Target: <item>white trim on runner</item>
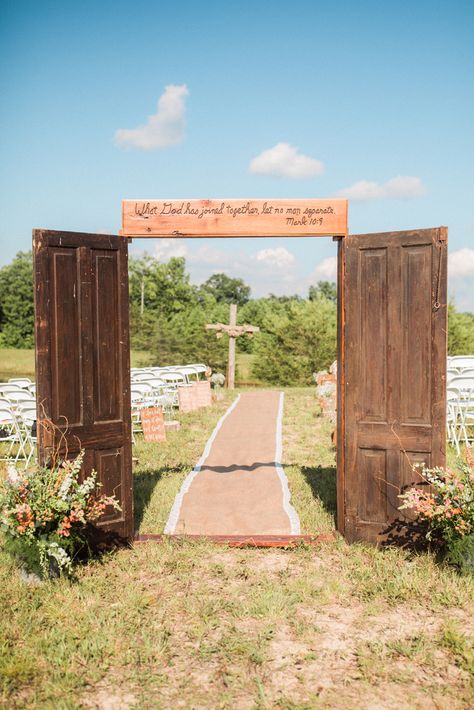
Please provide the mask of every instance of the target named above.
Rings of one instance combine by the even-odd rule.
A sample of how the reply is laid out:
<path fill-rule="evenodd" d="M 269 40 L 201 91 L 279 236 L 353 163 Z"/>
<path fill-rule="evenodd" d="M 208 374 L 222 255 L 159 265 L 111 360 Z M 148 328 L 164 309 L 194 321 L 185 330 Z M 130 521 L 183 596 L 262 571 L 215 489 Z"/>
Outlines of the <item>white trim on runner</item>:
<path fill-rule="evenodd" d="M 292 536 L 301 534 L 301 528 L 298 513 L 291 503 L 291 496 L 286 475 L 281 462 L 282 456 L 282 430 L 283 416 L 284 394 L 282 391 L 280 396 L 276 427 L 276 440 L 275 463 L 275 467 L 282 486 L 283 494 L 283 507 L 290 521 L 291 531 Z"/>
<path fill-rule="evenodd" d="M 178 522 L 184 495 L 188 492 L 192 482 L 201 469 L 210 452 L 211 447 L 215 439 L 225 420 L 231 413 L 237 405 L 240 399 L 240 393 L 231 405 L 219 420 L 207 443 L 203 453 L 201 457 L 194 468 L 184 480 L 180 490 L 175 499 L 167 522 L 163 533 L 170 535 L 175 533 L 176 527 Z"/>

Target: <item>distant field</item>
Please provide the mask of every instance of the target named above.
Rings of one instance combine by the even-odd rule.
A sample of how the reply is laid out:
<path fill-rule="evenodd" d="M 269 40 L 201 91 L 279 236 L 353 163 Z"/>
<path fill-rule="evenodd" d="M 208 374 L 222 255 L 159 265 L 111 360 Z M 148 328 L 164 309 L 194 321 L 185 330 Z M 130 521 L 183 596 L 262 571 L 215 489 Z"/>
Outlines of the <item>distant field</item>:
<path fill-rule="evenodd" d="M 29 377 L 34 380 L 35 367 L 34 364 L 34 349 L 14 349 L 0 348 L 0 382 L 5 381 L 13 377 Z M 248 384 L 257 385 L 261 383 L 251 375 L 251 369 L 254 355 L 246 353 L 238 353 L 236 358 L 237 362 L 237 384 Z M 151 355 L 148 351 L 131 350 L 131 363 L 132 367 L 138 367 L 145 366 L 150 363 Z"/>
<path fill-rule="evenodd" d="M 34 362 L 34 349 L 0 349 L 0 381 L 4 381 L 14 377 L 29 377 L 34 380 L 35 369 Z M 145 351 L 131 351 L 131 361 L 132 367 L 139 367 L 147 364 L 151 357 L 149 352 Z"/>

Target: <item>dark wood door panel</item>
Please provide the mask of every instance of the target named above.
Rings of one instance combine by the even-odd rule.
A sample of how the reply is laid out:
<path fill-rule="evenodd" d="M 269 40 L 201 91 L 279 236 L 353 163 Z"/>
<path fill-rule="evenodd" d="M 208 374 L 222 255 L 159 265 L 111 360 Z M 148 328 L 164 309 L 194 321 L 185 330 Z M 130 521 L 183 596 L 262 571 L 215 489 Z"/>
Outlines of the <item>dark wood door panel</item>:
<path fill-rule="evenodd" d="M 52 248 L 49 257 L 51 308 L 51 323 L 52 393 L 52 416 L 55 421 L 63 420 L 71 426 L 82 425 L 83 421 L 81 342 L 81 285 L 78 250 L 73 248 Z"/>
<path fill-rule="evenodd" d="M 33 236 L 35 271 L 36 347 L 39 457 L 45 463 L 54 451 L 68 457 L 85 450 L 83 473 L 87 474 L 95 468 L 107 494 L 116 494 L 120 501 L 122 512 L 107 510 L 98 524 L 105 530 L 126 538 L 133 535 L 131 447 L 129 339 L 128 330 L 128 272 L 126 240 L 117 236 L 35 230 Z"/>
<path fill-rule="evenodd" d="M 122 416 L 122 374 L 120 364 L 120 348 L 116 347 L 120 339 L 121 326 L 120 305 L 120 261 L 115 252 L 93 249 L 91 252 L 92 260 L 93 306 L 93 328 L 95 345 L 93 362 L 94 380 L 94 406 L 93 419 L 95 423 L 107 421 L 120 420 Z"/>
<path fill-rule="evenodd" d="M 445 461 L 445 384 L 447 345 L 446 341 L 447 229 L 439 229 L 349 236 L 344 247 L 344 394 L 344 527 L 346 536 L 352 540 L 381 541 L 395 519 L 404 518 L 398 509 L 400 492 L 420 480 L 413 464 L 443 465 Z"/>

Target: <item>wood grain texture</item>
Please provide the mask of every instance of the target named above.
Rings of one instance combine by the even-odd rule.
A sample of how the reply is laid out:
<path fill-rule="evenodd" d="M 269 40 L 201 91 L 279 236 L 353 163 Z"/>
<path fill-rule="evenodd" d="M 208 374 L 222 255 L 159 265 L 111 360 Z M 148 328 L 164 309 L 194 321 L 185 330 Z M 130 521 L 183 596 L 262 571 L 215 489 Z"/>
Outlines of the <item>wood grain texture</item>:
<path fill-rule="evenodd" d="M 341 316 L 344 329 L 344 391 L 340 393 L 344 400 L 344 470 L 340 472 L 339 495 L 344 490 L 344 531 L 348 541 L 391 542 L 411 544 L 407 516 L 397 509 L 400 504 L 398 496 L 405 488 L 421 483 L 413 464 L 425 462 L 428 466 L 445 466 L 446 419 L 447 283 L 446 267 L 447 253 L 447 228 L 437 228 L 391 233 L 352 235 L 345 241 L 344 312 Z"/>
<path fill-rule="evenodd" d="M 106 495 L 116 494 L 123 510 L 108 509 L 97 524 L 102 533 L 129 539 L 133 533 L 133 510 L 131 437 L 127 241 L 117 236 L 33 230 L 34 271 L 38 449 L 40 463 L 48 463 L 53 453 L 60 457 L 72 457 L 84 450 L 83 474 L 87 475 L 94 469 Z"/>
<path fill-rule="evenodd" d="M 235 389 L 235 378 L 236 356 L 236 337 L 229 337 L 228 354 L 227 383 L 228 389 L 233 390 Z M 230 304 L 229 325 L 231 329 L 236 327 L 237 323 L 237 304 Z"/>
<path fill-rule="evenodd" d="M 337 236 L 346 236 L 348 232 L 348 201 L 343 199 L 309 200 L 280 200 L 214 199 L 207 200 L 124 200 L 122 204 L 122 236 L 161 237 L 214 237 Z"/>
<path fill-rule="evenodd" d="M 344 431 L 345 421 L 344 415 L 345 399 L 345 326 L 344 320 L 345 306 L 345 251 L 346 239 L 338 239 L 337 272 L 337 402 L 336 406 L 337 414 L 336 432 L 337 450 L 336 458 L 337 474 L 337 531 L 344 536 L 345 514 L 344 502 L 345 476 L 345 468 L 344 445 L 345 435 Z"/>

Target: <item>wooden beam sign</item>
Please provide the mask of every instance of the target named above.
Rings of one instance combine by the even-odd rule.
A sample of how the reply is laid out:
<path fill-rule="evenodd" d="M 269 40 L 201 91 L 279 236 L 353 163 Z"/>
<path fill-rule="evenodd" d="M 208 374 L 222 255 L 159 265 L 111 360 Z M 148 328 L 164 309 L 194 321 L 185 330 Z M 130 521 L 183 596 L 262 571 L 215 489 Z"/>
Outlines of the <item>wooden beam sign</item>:
<path fill-rule="evenodd" d="M 242 199 L 178 200 L 124 200 L 122 204 L 122 229 L 120 234 L 125 237 L 220 237 L 331 236 L 348 236 L 348 200 L 340 199 L 252 200 Z"/>

